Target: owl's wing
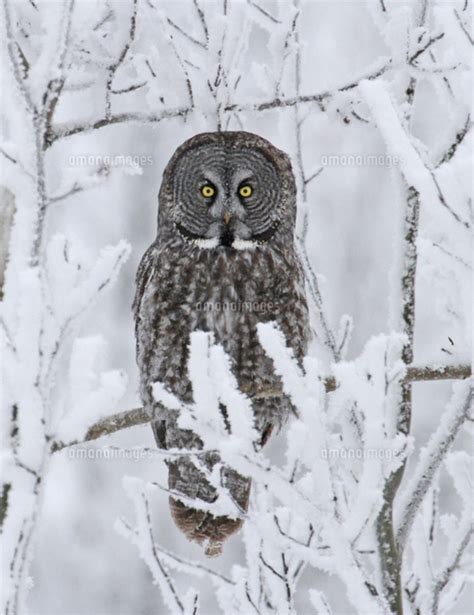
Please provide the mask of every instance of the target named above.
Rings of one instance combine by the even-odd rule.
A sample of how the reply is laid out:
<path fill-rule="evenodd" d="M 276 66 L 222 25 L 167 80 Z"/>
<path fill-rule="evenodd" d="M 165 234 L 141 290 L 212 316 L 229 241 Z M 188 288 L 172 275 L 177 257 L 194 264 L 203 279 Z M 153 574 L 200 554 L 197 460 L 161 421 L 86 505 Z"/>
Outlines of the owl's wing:
<path fill-rule="evenodd" d="M 135 331 L 137 356 L 139 356 L 140 351 L 141 335 L 139 334 L 141 323 L 141 303 L 147 286 L 154 271 L 156 259 L 157 250 L 156 241 L 146 250 L 139 265 L 136 276 L 136 290 L 132 308 L 135 320 Z M 163 420 L 157 420 L 152 422 L 152 426 L 156 442 L 160 448 L 166 448 L 166 422 Z"/>
<path fill-rule="evenodd" d="M 138 348 L 140 336 L 138 334 L 138 330 L 140 323 L 140 308 L 145 289 L 150 278 L 153 273 L 155 263 L 156 247 L 156 243 L 154 241 L 143 255 L 138 268 L 136 276 L 136 290 L 132 306 L 135 322 L 135 334 L 138 354 Z"/>

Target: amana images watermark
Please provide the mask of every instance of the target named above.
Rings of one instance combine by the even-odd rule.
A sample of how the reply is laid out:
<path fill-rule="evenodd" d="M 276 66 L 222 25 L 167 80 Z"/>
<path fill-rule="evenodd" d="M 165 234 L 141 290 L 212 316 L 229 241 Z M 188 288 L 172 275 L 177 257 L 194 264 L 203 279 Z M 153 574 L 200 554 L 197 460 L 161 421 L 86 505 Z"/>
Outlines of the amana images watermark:
<path fill-rule="evenodd" d="M 394 166 L 399 165 L 402 161 L 402 157 L 394 156 L 387 154 L 374 155 L 368 154 L 331 154 L 329 155 L 322 155 L 320 159 L 321 166 L 326 167 L 362 167 L 366 166 L 391 168 Z"/>
<path fill-rule="evenodd" d="M 252 312 L 265 313 L 278 311 L 278 305 L 272 301 L 250 302 L 230 301 L 228 302 L 208 301 L 210 302 L 197 302 L 194 306 L 195 311 L 204 312 Z"/>
<path fill-rule="evenodd" d="M 329 449 L 321 449 L 320 454 L 321 458 L 326 459 L 341 459 L 345 460 L 358 459 L 363 460 L 369 459 L 379 460 L 383 459 L 390 460 L 395 458 L 400 454 L 400 450 L 395 450 L 388 448 L 371 448 L 367 449 L 359 448 L 331 448 Z"/>
<path fill-rule="evenodd" d="M 69 459 L 84 461 L 91 461 L 95 460 L 106 461 L 122 461 L 124 460 L 137 462 L 147 460 L 157 459 L 155 458 L 162 456 L 160 449 L 152 449 L 140 447 L 133 448 L 105 447 L 77 446 L 68 447 L 67 454 Z"/>
<path fill-rule="evenodd" d="M 84 154 L 71 154 L 68 158 L 68 165 L 74 167 L 94 167 L 98 166 L 109 167 L 141 167 L 150 166 L 154 164 L 153 156 L 149 155 L 126 155 L 122 154 L 112 155 L 102 155 L 92 154 L 88 155 Z"/>

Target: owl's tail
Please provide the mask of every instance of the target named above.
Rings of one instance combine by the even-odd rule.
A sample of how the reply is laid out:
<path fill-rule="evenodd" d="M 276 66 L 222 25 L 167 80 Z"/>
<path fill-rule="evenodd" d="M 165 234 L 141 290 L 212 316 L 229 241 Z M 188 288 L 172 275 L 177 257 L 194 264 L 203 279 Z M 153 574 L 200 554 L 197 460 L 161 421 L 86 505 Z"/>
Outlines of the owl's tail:
<path fill-rule="evenodd" d="M 171 514 L 176 525 L 186 536 L 189 540 L 194 541 L 201 545 L 205 545 L 205 554 L 209 557 L 215 557 L 221 555 L 224 542 L 232 535 L 239 531 L 243 524 L 243 519 L 234 519 L 224 516 L 215 516 L 208 512 L 192 508 L 175 499 L 170 496 L 169 501 Z"/>
<path fill-rule="evenodd" d="M 171 514 L 176 525 L 186 536 L 190 540 L 205 546 L 205 552 L 207 556 L 212 557 L 220 555 L 225 541 L 243 526 L 243 518 L 231 518 L 224 515 L 216 516 L 208 511 L 197 509 L 171 496 L 169 502 Z M 218 498 L 217 493 L 204 476 L 196 467 L 192 467 L 189 458 L 183 458 L 169 464 L 169 487 L 175 492 L 182 493 L 187 499 L 191 498 L 212 504 Z M 241 514 L 245 514 L 248 510 L 251 482 L 249 478 L 243 477 L 231 468 L 225 467 L 221 469 L 222 484 L 229 493 Z M 218 455 L 213 455 L 212 459 L 206 458 L 206 465 L 213 467 L 219 460 Z"/>

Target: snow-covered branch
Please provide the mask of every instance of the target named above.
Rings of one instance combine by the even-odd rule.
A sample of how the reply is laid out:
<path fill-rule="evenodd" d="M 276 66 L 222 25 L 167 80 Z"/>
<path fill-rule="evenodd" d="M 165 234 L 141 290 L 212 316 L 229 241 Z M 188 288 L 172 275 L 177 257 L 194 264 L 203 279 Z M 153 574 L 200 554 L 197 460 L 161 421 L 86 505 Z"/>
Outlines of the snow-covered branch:
<path fill-rule="evenodd" d="M 437 429 L 426 446 L 420 453 L 419 461 L 410 480 L 401 494 L 396 513 L 397 525 L 397 541 L 402 552 L 416 515 L 425 496 L 432 484 L 433 480 L 447 453 L 454 441 L 460 429 L 468 418 L 472 407 L 472 382 L 467 380 L 455 384 L 453 396 Z"/>
<path fill-rule="evenodd" d="M 67 442 L 56 441 L 54 445 L 54 451 L 83 442 L 92 441 L 101 437 L 110 435 L 119 431 L 150 422 L 154 419 L 143 408 L 139 407 L 119 412 L 106 417 L 89 426 L 84 439 Z M 426 366 L 412 365 L 407 367 L 402 380 L 407 383 L 432 381 L 465 379 L 471 377 L 471 365 L 466 365 Z M 336 377 L 330 376 L 322 379 L 327 392 L 337 391 L 338 385 Z M 259 398 L 259 393 L 248 392 L 254 400 Z M 266 392 L 262 391 L 262 397 L 266 397 Z"/>
<path fill-rule="evenodd" d="M 321 14 L 316 2 L 302 0 L 284 4 L 265 0 L 160 2 L 156 0 L 87 3 L 70 0 L 52 3 L 5 0 L 3 21 L 8 101 L 0 154 L 8 169 L 0 193 L 0 345 L 2 381 L 0 436 L 4 474 L 0 491 L 1 605 L 8 615 L 26 611 L 32 552 L 53 453 L 58 467 L 75 446 L 174 414 L 179 428 L 191 431 L 200 446 L 159 449 L 159 459 L 169 464 L 184 460 L 196 481 L 188 489 L 163 482 L 161 475 L 123 480 L 133 508 L 133 523 L 120 519 L 115 528 L 135 547 L 149 569 L 170 613 L 198 613 L 203 585 L 208 581 L 220 610 L 227 613 L 290 614 L 301 608 L 329 615 L 343 604 L 356 613 L 451 613 L 472 577 L 468 559 L 472 528 L 468 455 L 463 451 L 462 429 L 471 427 L 472 384 L 468 342 L 471 336 L 469 283 L 472 209 L 469 178 L 472 125 L 468 94 L 472 45 L 468 1 L 447 7 L 425 0 L 401 6 L 385 1 L 360 5 L 361 52 L 341 62 L 320 32 L 320 14 L 336 39 L 350 33 L 350 19 L 341 20 L 336 3 Z M 298 190 L 297 240 L 316 339 L 303 365 L 295 361 L 281 332 L 268 322 L 260 326 L 260 340 L 281 379 L 277 388 L 238 389 L 229 358 L 207 332 L 196 332 L 190 343 L 191 404 L 172 396 L 160 383 L 155 383 L 156 416 L 139 407 L 117 413 L 127 386 L 125 355 L 116 366 L 106 359 L 106 339 L 93 331 L 81 336 L 82 317 L 117 279 L 130 252 L 128 221 L 117 235 L 84 249 L 68 210 L 91 194 L 99 198 L 117 176 L 106 165 L 93 174 L 65 168 L 69 148 L 119 143 L 127 127 L 154 128 L 149 147 L 160 146 L 160 164 L 176 134 L 218 130 L 258 130 L 290 154 Z M 227 571 L 204 565 L 163 546 L 162 517 L 154 518 L 155 495 L 162 492 L 197 511 L 198 520 L 217 513 L 239 526 L 245 558 Z M 453 396 L 426 446 L 420 451 L 411 418 L 424 407 L 412 393 L 413 382 L 455 381 Z M 252 404 L 268 397 L 290 400 L 295 413 L 283 428 L 276 455 L 255 445 Z M 340 152 L 360 154 L 366 145 L 399 162 L 388 170 L 364 168 L 346 178 L 342 163 L 331 171 L 317 158 L 340 142 Z M 384 254 L 352 262 L 354 234 L 381 252 L 380 231 L 387 247 L 395 239 L 390 304 L 391 318 L 386 328 L 377 321 L 387 302 L 372 288 L 386 279 Z M 363 203 L 390 205 L 392 195 L 399 206 L 384 230 L 376 215 L 359 228 Z M 232 474 L 252 483 L 248 510 L 233 494 Z M 456 513 L 443 514 L 445 483 L 455 486 Z M 209 556 L 221 553 L 221 539 L 204 545 Z M 207 486 L 210 501 L 194 497 L 196 484 Z M 327 52 L 327 74 L 313 68 Z M 340 194 L 345 198 L 343 215 L 336 208 Z M 306 598 L 301 578 L 313 584 Z M 199 583 L 194 590 L 187 582 L 191 574 Z M 350 198 L 338 189 L 350 183 Z M 348 294 L 346 280 L 357 281 Z M 424 413 L 435 418 L 437 406 Z M 367 283 L 359 269 L 367 266 Z"/>

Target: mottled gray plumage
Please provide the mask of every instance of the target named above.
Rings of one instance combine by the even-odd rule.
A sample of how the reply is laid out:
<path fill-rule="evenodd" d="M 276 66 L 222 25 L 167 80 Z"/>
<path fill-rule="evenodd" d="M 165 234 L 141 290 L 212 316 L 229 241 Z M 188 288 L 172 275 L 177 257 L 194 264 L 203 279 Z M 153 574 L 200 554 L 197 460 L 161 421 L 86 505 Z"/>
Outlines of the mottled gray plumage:
<path fill-rule="evenodd" d="M 192 390 L 187 373 L 188 347 L 191 331 L 210 331 L 231 357 L 232 367 L 240 388 L 252 396 L 257 428 L 263 445 L 274 427 L 283 424 L 291 409 L 289 401 L 277 393 L 281 384 L 257 339 L 256 326 L 257 322 L 276 321 L 299 361 L 305 355 L 309 335 L 308 314 L 300 265 L 294 246 L 294 228 L 296 213 L 296 188 L 290 162 L 287 156 L 261 137 L 244 131 L 197 134 L 178 148 L 165 170 L 159 196 L 158 235 L 142 258 L 137 275 L 137 290 L 134 305 L 141 396 L 145 407 L 157 412 L 150 385 L 158 380 L 183 401 L 192 401 Z M 207 554 L 216 554 L 226 538 L 240 528 L 241 521 L 201 512 L 170 497 L 171 512 L 177 524 L 190 539 L 207 543 Z M 215 490 L 187 457 L 169 463 L 169 487 L 187 498 L 197 498 L 212 504 L 216 497 Z M 202 448 L 196 434 L 178 429 L 174 412 L 162 413 L 153 426 L 157 444 L 163 448 Z M 250 480 L 227 468 L 222 471 L 222 480 L 243 512 L 248 506 Z M 237 309 L 209 310 L 202 306 L 233 303 Z M 218 455 L 206 455 L 203 460 L 210 469 L 218 460 Z"/>

